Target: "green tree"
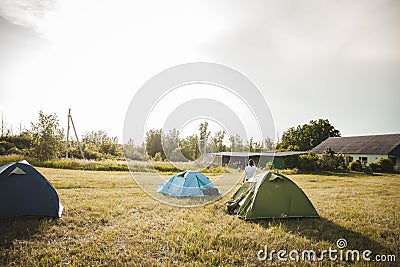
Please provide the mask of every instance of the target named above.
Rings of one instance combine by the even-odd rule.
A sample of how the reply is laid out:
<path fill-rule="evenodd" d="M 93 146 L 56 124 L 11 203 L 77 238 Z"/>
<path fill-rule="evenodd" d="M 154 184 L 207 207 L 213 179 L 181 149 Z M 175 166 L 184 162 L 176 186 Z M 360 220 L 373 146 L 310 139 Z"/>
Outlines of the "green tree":
<path fill-rule="evenodd" d="M 333 170 L 337 168 L 337 161 L 335 155 L 335 153 L 329 146 L 322 154 L 318 161 L 318 167 L 322 170 Z"/>
<path fill-rule="evenodd" d="M 174 128 L 174 129 L 168 131 L 168 133 L 163 133 L 162 138 L 162 147 L 165 155 L 171 160 L 171 155 L 173 151 L 175 151 L 174 155 L 175 155 L 174 158 L 176 162 L 177 156 L 178 155 L 179 155 L 178 151 L 176 151 L 174 150 L 179 149 L 179 139 L 180 141 L 179 135 L 179 131 Z"/>
<path fill-rule="evenodd" d="M 200 133 L 199 137 L 200 149 L 202 153 L 206 153 L 207 143 L 208 143 L 208 139 L 211 133 L 212 132 L 208 131 L 208 122 L 203 122 L 205 123 L 200 123 L 199 128 Z"/>
<path fill-rule="evenodd" d="M 15 154 L 28 155 L 32 154 L 31 150 L 32 137 L 30 132 L 26 130 L 17 135 L 8 135 L 0 136 L 0 153 L 1 155 L 10 154 Z"/>
<path fill-rule="evenodd" d="M 108 140 L 109 138 L 106 132 L 101 130 L 97 130 L 99 131 L 94 131 L 88 132 L 82 136 L 82 142 L 88 144 L 92 144 L 99 145 Z"/>
<path fill-rule="evenodd" d="M 204 154 L 204 156 L 207 152 L 207 147 L 209 144 L 208 140 L 211 133 L 212 132 L 208 131 L 208 122 L 204 122 L 199 124 L 199 133 L 200 131 L 199 138 L 199 143 L 201 154 Z"/>
<path fill-rule="evenodd" d="M 273 151 L 275 148 L 275 144 L 272 138 L 268 137 L 266 137 L 262 142 L 262 149 L 266 151 Z"/>
<path fill-rule="evenodd" d="M 262 152 L 264 148 L 263 145 L 263 141 L 255 141 L 253 137 L 251 137 L 248 142 L 247 148 L 249 152 Z"/>
<path fill-rule="evenodd" d="M 14 148 L 15 148 L 15 144 L 7 141 L 1 140 L 0 143 L 0 155 L 4 155 L 9 154 L 9 151 Z"/>
<path fill-rule="evenodd" d="M 233 135 L 229 137 L 229 138 L 230 148 L 229 146 L 230 151 L 243 151 L 247 149 L 243 146 L 243 139 L 237 134 L 235 135 L 233 137 Z"/>
<path fill-rule="evenodd" d="M 255 142 L 254 145 L 254 152 L 262 152 L 264 150 L 264 146 L 263 141 L 257 141 L 259 142 Z"/>
<path fill-rule="evenodd" d="M 88 132 L 82 136 L 82 148 L 85 154 L 88 159 L 96 159 L 118 157 L 123 157 L 123 151 L 121 146 L 118 142 L 117 137 L 109 137 L 105 131 L 99 130 L 95 131 Z M 74 157 L 80 157 L 79 153 L 76 153 L 76 156 L 74 153 Z M 71 149 L 71 153 L 75 150 Z"/>
<path fill-rule="evenodd" d="M 392 161 L 390 159 L 386 159 L 380 158 L 377 163 L 380 167 L 380 169 L 382 172 L 389 173 L 393 173 L 394 171 L 394 167 Z"/>
<path fill-rule="evenodd" d="M 248 142 L 248 151 L 251 152 L 255 152 L 255 148 L 253 146 L 254 144 L 253 139 L 255 138 L 251 137 Z"/>
<path fill-rule="evenodd" d="M 188 146 L 193 153 L 193 157 L 192 160 L 197 160 L 200 156 L 201 152 L 200 154 L 199 137 L 195 134 L 192 135 L 188 136 L 187 135 L 186 139 L 188 143 L 189 146 Z"/>
<path fill-rule="evenodd" d="M 177 148 L 175 149 L 174 149 L 168 157 L 170 161 L 177 162 L 185 162 L 189 160 L 184 154 L 183 156 L 182 149 Z"/>
<path fill-rule="evenodd" d="M 40 111 L 39 114 L 39 121 L 36 123 L 32 123 L 31 127 L 32 129 L 32 145 L 35 156 L 40 160 L 46 160 L 59 158 L 62 155 L 63 149 L 62 141 L 63 137 L 63 130 L 59 128 L 59 123 L 56 113 L 47 115 Z"/>
<path fill-rule="evenodd" d="M 102 142 L 100 145 L 99 152 L 103 154 L 110 155 L 115 157 L 119 157 L 123 156 L 123 152 L 120 145 L 119 146 L 117 137 L 113 137 L 111 138 L 109 137 L 102 141 Z"/>
<path fill-rule="evenodd" d="M 143 143 L 139 145 L 136 145 L 133 139 L 129 139 L 127 143 L 127 144 L 124 145 L 124 149 L 125 155 L 128 159 L 135 160 L 144 160 L 146 159 L 145 152 L 145 144 Z"/>
<path fill-rule="evenodd" d="M 156 153 L 160 153 L 160 156 L 164 159 L 165 159 L 165 155 L 163 149 L 161 139 L 162 134 L 162 130 L 161 129 L 157 130 L 153 129 L 154 130 L 150 130 L 146 133 L 145 144 L 147 154 L 152 158 L 154 158 L 156 154 Z"/>
<path fill-rule="evenodd" d="M 221 131 L 216 132 L 213 138 L 212 139 L 214 144 L 216 148 L 216 152 L 222 152 L 227 151 L 227 148 L 223 141 L 224 141 L 225 135 L 226 134 L 224 130 L 219 130 Z"/>
<path fill-rule="evenodd" d="M 197 134 L 193 134 L 193 135 L 188 136 L 184 139 L 180 139 L 179 142 L 179 147 L 182 154 L 186 159 L 192 161 L 196 160 L 200 157 L 200 153 L 199 138 Z"/>
<path fill-rule="evenodd" d="M 340 132 L 336 129 L 330 123 L 327 119 L 320 119 L 318 120 L 312 120 L 307 124 L 297 126 L 296 128 L 292 127 L 285 131 L 282 136 L 281 141 L 278 146 L 278 149 L 283 150 L 294 150 L 297 146 L 299 150 L 310 150 L 321 143 L 325 140 L 330 137 L 340 137 Z"/>
<path fill-rule="evenodd" d="M 319 158 L 315 153 L 311 152 L 307 153 L 309 154 L 299 156 L 299 160 L 298 165 L 299 163 L 299 169 L 306 171 L 316 171 L 317 169 L 317 165 Z"/>

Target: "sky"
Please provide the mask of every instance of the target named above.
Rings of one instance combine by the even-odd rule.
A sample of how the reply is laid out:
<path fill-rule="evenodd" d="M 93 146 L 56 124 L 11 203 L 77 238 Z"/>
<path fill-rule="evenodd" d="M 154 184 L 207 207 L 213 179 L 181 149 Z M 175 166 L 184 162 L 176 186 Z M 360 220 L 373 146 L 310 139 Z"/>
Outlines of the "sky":
<path fill-rule="evenodd" d="M 399 133 L 400 65 L 400 2 L 395 0 L 331 1 L 188 1 L 56 0 L 0 0 L 0 112 L 16 134 L 20 127 L 29 128 L 31 122 L 37 121 L 39 111 L 58 114 L 61 126 L 66 129 L 68 108 L 72 108 L 72 114 L 79 136 L 88 131 L 103 130 L 122 141 L 125 115 L 131 101 L 141 86 L 155 75 L 173 66 L 193 62 L 211 62 L 225 65 L 246 75 L 263 93 L 273 115 L 276 135 L 281 135 L 287 128 L 306 123 L 313 119 L 326 118 L 345 136 L 370 134 Z M 174 97 L 170 95 L 155 109 L 159 114 L 171 112 L 168 107 Z M 234 104 L 236 100 L 222 96 L 221 102 Z M 183 131 L 188 134 L 198 129 L 193 125 Z M 239 109 L 235 111 L 239 114 L 245 109 Z"/>

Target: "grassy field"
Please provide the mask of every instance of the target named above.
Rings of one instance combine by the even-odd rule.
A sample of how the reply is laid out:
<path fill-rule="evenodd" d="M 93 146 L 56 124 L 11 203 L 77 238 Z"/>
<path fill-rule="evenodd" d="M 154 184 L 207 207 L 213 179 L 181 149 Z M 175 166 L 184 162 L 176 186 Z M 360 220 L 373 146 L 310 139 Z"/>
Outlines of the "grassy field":
<path fill-rule="evenodd" d="M 348 243 L 347 249 L 372 250 L 374 254 L 395 254 L 398 265 L 400 242 L 400 175 L 377 175 L 369 176 L 351 173 L 318 175 L 302 174 L 289 175 L 307 194 L 321 216 L 321 219 L 301 219 L 244 221 L 226 213 L 224 203 L 231 194 L 214 203 L 205 206 L 193 208 L 182 208 L 166 205 L 155 200 L 144 192 L 136 185 L 128 172 L 102 172 L 38 168 L 55 187 L 65 208 L 61 219 L 17 219 L 0 221 L 0 266 L 149 266 L 153 265 L 176 266 L 235 266 L 282 265 L 279 260 L 260 262 L 257 258 L 257 252 L 267 244 L 270 249 L 302 250 L 306 249 L 318 251 L 336 247 L 336 241 L 340 238 L 345 238 Z M 341 266 L 354 265 L 368 265 L 368 262 L 333 262 L 325 261 L 325 263 L 312 263 L 313 267 L 324 264 Z M 297 266 L 310 266 L 309 262 L 300 261 L 291 263 Z M 387 263 L 382 266 L 397 266 L 396 263 Z M 230 172 L 231 177 L 238 174 Z"/>

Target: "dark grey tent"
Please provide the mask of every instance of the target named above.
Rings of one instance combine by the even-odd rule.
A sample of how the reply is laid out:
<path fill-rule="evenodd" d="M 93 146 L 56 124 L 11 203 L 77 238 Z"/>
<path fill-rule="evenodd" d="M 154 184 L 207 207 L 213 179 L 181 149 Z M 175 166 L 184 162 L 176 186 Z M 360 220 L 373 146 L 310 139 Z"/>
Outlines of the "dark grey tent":
<path fill-rule="evenodd" d="M 5 218 L 17 216 L 32 216 L 55 217 L 60 217 L 63 209 L 58 197 L 57 193 L 50 183 L 46 179 L 43 175 L 42 175 L 26 161 L 21 161 L 19 162 L 14 162 L 0 167 L 0 218 Z"/>

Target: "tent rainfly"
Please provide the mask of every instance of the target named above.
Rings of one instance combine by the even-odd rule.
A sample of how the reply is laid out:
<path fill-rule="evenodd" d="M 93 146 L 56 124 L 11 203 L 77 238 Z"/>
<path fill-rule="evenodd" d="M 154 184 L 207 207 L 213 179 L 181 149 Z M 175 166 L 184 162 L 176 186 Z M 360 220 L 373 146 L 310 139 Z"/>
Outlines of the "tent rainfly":
<path fill-rule="evenodd" d="M 18 162 L 14 162 L 6 165 L 0 166 L 0 218 L 6 218 L 18 216 L 30 216 L 53 217 L 61 217 L 61 215 L 63 208 L 60 202 L 56 191 L 44 176 L 42 175 L 25 160 Z"/>
<path fill-rule="evenodd" d="M 248 219 L 273 218 L 308 217 L 314 217 L 319 218 L 319 215 L 306 195 L 295 183 L 285 176 L 270 172 L 263 173 L 255 177 L 254 182 L 247 182 L 243 184 L 226 204 L 229 213 L 236 214 L 239 218 Z"/>
<path fill-rule="evenodd" d="M 219 191 L 209 179 L 204 175 L 196 171 L 188 170 L 177 174 L 173 176 L 165 182 L 161 183 L 157 192 L 159 192 L 170 196 L 181 197 L 199 197 L 220 195 Z"/>

